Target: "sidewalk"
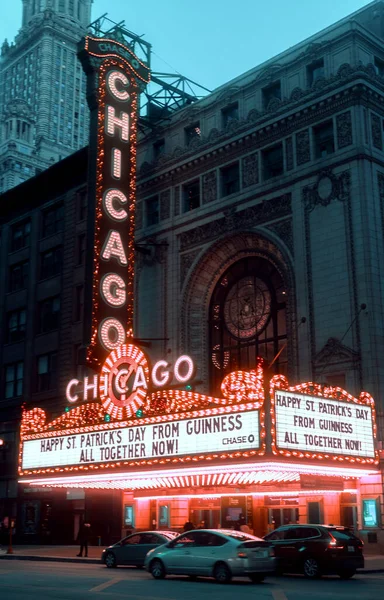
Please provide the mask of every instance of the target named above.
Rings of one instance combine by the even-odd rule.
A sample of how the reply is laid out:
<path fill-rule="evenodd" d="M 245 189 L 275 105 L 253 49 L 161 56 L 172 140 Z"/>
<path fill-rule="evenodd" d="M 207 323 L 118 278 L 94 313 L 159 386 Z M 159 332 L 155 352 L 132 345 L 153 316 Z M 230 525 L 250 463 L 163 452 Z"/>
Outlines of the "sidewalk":
<path fill-rule="evenodd" d="M 61 546 L 50 545 L 42 546 L 15 545 L 13 548 L 13 554 L 9 555 L 5 546 L 0 546 L 0 559 L 11 560 L 53 561 L 68 562 L 91 564 L 101 564 L 101 554 L 104 546 L 89 546 L 88 551 L 88 557 L 77 557 L 79 550 L 79 545 Z"/>
<path fill-rule="evenodd" d="M 13 555 L 6 554 L 7 548 L 3 546 L 0 549 L 0 559 L 11 560 L 53 561 L 92 564 L 101 564 L 101 554 L 104 547 L 90 546 L 88 550 L 88 558 L 76 556 L 79 551 L 79 545 L 61 546 L 35 546 L 19 545 L 13 547 Z M 384 572 L 384 555 L 367 555 L 365 558 L 365 570 L 359 570 L 360 573 L 377 573 Z"/>

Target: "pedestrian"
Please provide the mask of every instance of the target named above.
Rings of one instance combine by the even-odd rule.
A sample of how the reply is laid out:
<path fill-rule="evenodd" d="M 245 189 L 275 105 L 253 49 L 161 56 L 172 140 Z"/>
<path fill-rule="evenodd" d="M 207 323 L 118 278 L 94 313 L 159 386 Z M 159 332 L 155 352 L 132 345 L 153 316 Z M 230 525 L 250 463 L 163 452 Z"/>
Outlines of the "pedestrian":
<path fill-rule="evenodd" d="M 77 554 L 78 557 L 82 557 L 83 553 L 83 549 L 85 553 L 84 556 L 87 557 L 88 555 L 88 544 L 90 533 L 90 524 L 86 522 L 84 522 L 81 526 L 79 532 L 78 539 L 80 543 L 80 549 L 79 554 Z"/>
<path fill-rule="evenodd" d="M 196 529 L 191 521 L 187 521 L 184 525 L 183 530 L 185 532 L 187 532 Z"/>

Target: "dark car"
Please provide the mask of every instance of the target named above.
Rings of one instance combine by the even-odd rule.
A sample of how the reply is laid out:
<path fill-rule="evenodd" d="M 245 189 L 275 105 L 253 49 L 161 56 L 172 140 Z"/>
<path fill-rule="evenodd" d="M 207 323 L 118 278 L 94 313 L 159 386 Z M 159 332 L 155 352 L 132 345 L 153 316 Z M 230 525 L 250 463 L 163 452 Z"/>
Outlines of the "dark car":
<path fill-rule="evenodd" d="M 103 550 L 101 560 L 109 568 L 113 568 L 119 565 L 131 565 L 141 568 L 144 564 L 144 560 L 147 553 L 151 550 L 168 542 L 178 535 L 171 531 L 145 531 L 131 534 L 115 544 Z"/>
<path fill-rule="evenodd" d="M 302 573 L 309 578 L 316 578 L 324 574 L 336 574 L 345 580 L 354 576 L 357 569 L 364 568 L 363 543 L 351 530 L 343 526 L 302 524 L 282 526 L 265 536 L 265 540 L 269 541 L 274 547 L 278 563 L 278 572 Z"/>

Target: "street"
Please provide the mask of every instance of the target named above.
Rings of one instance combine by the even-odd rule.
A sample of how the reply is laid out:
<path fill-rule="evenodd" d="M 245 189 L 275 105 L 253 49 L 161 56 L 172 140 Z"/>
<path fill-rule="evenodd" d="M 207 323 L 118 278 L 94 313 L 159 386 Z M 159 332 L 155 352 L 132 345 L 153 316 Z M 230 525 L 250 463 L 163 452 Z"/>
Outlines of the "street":
<path fill-rule="evenodd" d="M 121 567 L 111 571 L 103 566 L 53 562 L 13 561 L 0 561 L 0 600 L 42 600 L 80 600 L 86 597 L 110 600 L 124 597 L 135 600 L 194 600 L 198 597 L 213 600 L 231 600 L 236 596 L 242 600 L 259 598 L 267 600 L 334 600 L 349 600 L 354 597 L 364 600 L 380 600 L 384 586 L 384 573 L 360 575 L 349 581 L 343 581 L 336 577 L 326 577 L 319 581 L 309 581 L 300 576 L 295 577 L 269 578 L 262 584 L 253 584 L 247 580 L 234 580 L 230 585 L 220 585 L 209 579 L 200 579 L 195 582 L 183 577 L 171 577 L 161 581 L 155 581 L 149 574 L 142 570 Z"/>

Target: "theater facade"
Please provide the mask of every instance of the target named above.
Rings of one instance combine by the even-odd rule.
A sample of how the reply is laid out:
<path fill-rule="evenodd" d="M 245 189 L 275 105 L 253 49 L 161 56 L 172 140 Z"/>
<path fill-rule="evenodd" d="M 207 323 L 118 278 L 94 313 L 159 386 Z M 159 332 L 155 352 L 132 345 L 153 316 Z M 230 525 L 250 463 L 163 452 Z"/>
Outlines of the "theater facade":
<path fill-rule="evenodd" d="M 9 229 L 32 217 L 31 257 L 61 244 L 66 258 L 62 274 L 51 275 L 63 305 L 57 337 L 29 338 L 23 349 L 26 361 L 45 353 L 46 346 L 60 358 L 46 388 L 35 392 L 31 381 L 21 418 L 18 464 L 20 532 L 24 540 L 36 537 L 73 542 L 83 517 L 91 522 L 94 535 L 104 543 L 120 538 L 127 530 L 166 527 L 180 530 L 187 520 L 213 527 L 234 525 L 241 512 L 258 536 L 287 522 L 336 523 L 353 527 L 366 542 L 366 549 L 378 552 L 383 548 L 384 343 L 382 309 L 383 302 L 384 202 L 383 78 L 384 36 L 375 11 L 384 9 L 378 1 L 201 98 L 168 107 L 166 115 L 154 121 L 138 118 L 138 106 L 150 79 L 149 66 L 120 39 L 86 38 L 79 54 L 87 74 L 91 125 L 88 166 L 80 167 L 75 187 L 44 200 L 44 206 L 25 207 L 9 219 Z M 39 241 L 39 218 L 60 206 L 66 215 L 63 230 Z M 86 238 L 85 265 L 75 265 L 73 245 Z M 74 197 L 86 198 L 86 220 L 77 222 Z M 84 299 L 75 325 L 72 317 L 77 291 L 83 285 Z M 67 174 L 87 155 L 85 150 L 62 163 Z M 17 197 L 17 189 L 7 193 L 7 211 Z M 37 282 L 35 298 L 40 298 L 48 284 Z M 2 264 L 17 262 L 14 255 L 6 256 L 3 244 Z M 58 177 L 50 177 L 51 189 L 56 189 Z M 60 173 L 60 163 L 51 172 Z"/>

